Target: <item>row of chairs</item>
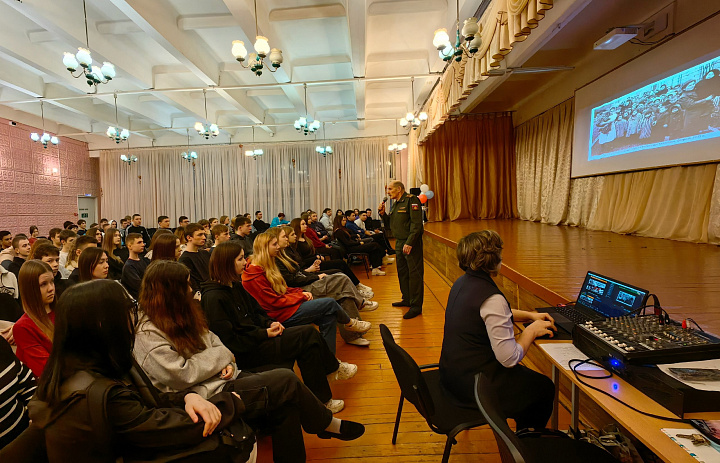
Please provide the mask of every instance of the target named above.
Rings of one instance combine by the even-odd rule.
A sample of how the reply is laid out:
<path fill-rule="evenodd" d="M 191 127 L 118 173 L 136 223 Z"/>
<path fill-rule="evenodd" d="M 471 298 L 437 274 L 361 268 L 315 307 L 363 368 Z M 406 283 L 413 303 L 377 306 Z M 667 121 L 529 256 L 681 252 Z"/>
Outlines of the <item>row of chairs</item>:
<path fill-rule="evenodd" d="M 380 324 L 380 330 L 383 344 L 400 387 L 401 392 L 392 440 L 392 444 L 396 444 L 403 406 L 406 399 L 415 406 L 433 432 L 446 436 L 446 442 L 442 459 L 442 463 L 448 462 L 453 445 L 457 443 L 455 438 L 460 432 L 488 424 L 493 431 L 503 463 L 540 463 L 544 462 L 583 463 L 610 463 L 618 461 L 605 451 L 589 443 L 572 439 L 566 435 L 549 430 L 541 430 L 530 433 L 525 433 L 523 437 L 513 432 L 501 410 L 488 378 L 480 373 L 475 377 L 475 395 L 478 409 L 461 408 L 455 405 L 440 386 L 439 364 L 418 365 L 410 355 L 396 343 L 392 334 L 385 324 Z"/>

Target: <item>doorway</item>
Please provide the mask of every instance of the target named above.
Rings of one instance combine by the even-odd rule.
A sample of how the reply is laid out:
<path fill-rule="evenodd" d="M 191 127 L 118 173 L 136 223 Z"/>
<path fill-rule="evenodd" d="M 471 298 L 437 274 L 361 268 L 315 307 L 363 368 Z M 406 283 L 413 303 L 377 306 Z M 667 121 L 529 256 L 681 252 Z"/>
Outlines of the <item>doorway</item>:
<path fill-rule="evenodd" d="M 91 223 L 97 223 L 97 197 L 91 196 L 78 196 L 77 202 L 78 206 L 78 215 L 79 219 L 84 219 L 87 223 L 88 229 Z"/>

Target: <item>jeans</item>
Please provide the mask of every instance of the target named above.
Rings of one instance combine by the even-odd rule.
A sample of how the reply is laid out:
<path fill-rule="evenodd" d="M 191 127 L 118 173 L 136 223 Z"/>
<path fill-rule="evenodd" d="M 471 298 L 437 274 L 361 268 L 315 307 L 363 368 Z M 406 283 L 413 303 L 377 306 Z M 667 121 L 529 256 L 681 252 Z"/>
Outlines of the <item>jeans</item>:
<path fill-rule="evenodd" d="M 317 325 L 331 352 L 335 355 L 336 349 L 336 323 L 346 324 L 350 322 L 350 318 L 340 305 L 334 299 L 328 298 L 321 298 L 303 302 L 292 316 L 283 322 L 283 325 L 287 327 L 311 324 Z"/>

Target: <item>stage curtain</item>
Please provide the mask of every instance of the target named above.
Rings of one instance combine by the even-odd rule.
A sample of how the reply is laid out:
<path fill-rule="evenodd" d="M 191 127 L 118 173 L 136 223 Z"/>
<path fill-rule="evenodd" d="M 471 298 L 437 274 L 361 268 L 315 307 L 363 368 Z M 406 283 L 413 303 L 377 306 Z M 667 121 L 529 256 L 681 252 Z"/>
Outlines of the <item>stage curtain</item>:
<path fill-rule="evenodd" d="M 512 218 L 517 216 L 513 125 L 511 115 L 507 113 L 463 117 L 449 121 L 442 125 L 420 148 L 424 169 L 423 179 L 436 195 L 428 204 L 428 220 L 433 221 L 452 220 L 472 218 Z"/>
<path fill-rule="evenodd" d="M 720 164 L 718 164 L 716 170 L 709 217 L 708 236 L 708 242 L 716 244 L 720 244 Z"/>
<path fill-rule="evenodd" d="M 538 221 L 555 225 L 562 223 L 567 218 L 571 185 L 570 178 L 574 112 L 574 100 L 569 100 L 555 107 L 517 127 L 515 131 L 516 140 L 517 188 L 518 195 L 517 202 L 519 217 L 525 220 Z"/>
<path fill-rule="evenodd" d="M 384 187 L 393 175 L 393 157 L 387 149 L 387 139 L 383 138 L 332 141 L 333 154 L 324 158 L 315 151 L 316 142 L 305 142 L 256 145 L 264 149 L 265 154 L 257 159 L 245 156 L 240 146 L 190 147 L 199 154 L 193 165 L 181 158 L 181 152 L 188 150 L 182 147 L 130 150 L 139 160 L 128 166 L 118 158 L 125 150 L 102 150 L 100 157 L 100 182 L 102 189 L 101 205 L 104 217 L 117 218 L 136 213 L 143 215 L 145 226 L 153 227 L 158 215 L 168 215 L 174 223 L 180 215 L 188 216 L 193 220 L 263 210 L 267 222 L 281 211 L 292 219 L 308 208 L 320 211 L 326 207 L 348 209 L 355 208 L 378 207 L 385 193 Z"/>
<path fill-rule="evenodd" d="M 613 231 L 619 233 L 631 233 L 639 235 L 696 242 L 708 242 L 708 228 L 710 221 L 710 208 L 717 165 L 713 164 L 694 166 L 683 166 L 612 175 L 605 176 L 603 189 L 598 202 L 598 208 L 593 220 L 588 224 L 588 228 Z"/>

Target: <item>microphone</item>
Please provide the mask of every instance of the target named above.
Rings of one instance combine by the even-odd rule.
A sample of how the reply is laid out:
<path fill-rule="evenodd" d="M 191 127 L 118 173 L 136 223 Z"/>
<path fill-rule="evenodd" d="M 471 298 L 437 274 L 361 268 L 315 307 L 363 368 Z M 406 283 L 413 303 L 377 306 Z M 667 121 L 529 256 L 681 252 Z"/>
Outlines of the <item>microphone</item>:
<path fill-rule="evenodd" d="M 385 203 L 387 202 L 388 198 L 386 195 L 385 198 L 384 196 L 382 202 Z"/>

